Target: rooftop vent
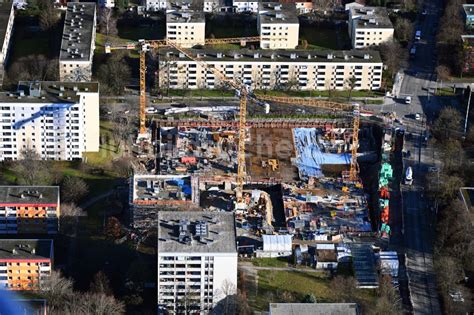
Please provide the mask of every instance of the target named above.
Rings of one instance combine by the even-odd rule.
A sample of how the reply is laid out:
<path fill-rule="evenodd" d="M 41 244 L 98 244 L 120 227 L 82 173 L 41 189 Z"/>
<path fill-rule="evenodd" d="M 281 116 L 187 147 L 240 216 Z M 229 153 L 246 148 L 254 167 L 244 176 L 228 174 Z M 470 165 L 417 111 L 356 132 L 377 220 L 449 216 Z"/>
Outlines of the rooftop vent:
<path fill-rule="evenodd" d="M 297 54 L 295 53 L 291 53 L 290 55 L 290 59 L 297 59 Z"/>
<path fill-rule="evenodd" d="M 281 13 L 276 13 L 275 16 L 275 18 L 279 19 L 283 19 L 283 14 Z"/>
<path fill-rule="evenodd" d="M 364 59 L 368 60 L 369 58 L 370 60 L 370 54 L 364 54 Z"/>
<path fill-rule="evenodd" d="M 253 57 L 255 58 L 253 59 L 257 59 L 261 56 L 260 55 L 259 53 L 254 53 Z"/>
<path fill-rule="evenodd" d="M 327 54 L 327 58 L 328 60 L 332 60 L 334 57 L 334 55 L 332 54 Z"/>
<path fill-rule="evenodd" d="M 216 54 L 217 59 L 218 58 L 219 59 L 223 58 L 223 53 L 219 52 Z"/>

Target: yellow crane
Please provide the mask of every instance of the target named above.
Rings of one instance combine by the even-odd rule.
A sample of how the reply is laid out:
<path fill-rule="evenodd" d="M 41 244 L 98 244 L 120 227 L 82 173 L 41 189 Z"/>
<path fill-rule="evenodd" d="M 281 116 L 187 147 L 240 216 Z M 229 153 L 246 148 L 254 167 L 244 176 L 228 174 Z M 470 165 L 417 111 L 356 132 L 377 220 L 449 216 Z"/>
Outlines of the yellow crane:
<path fill-rule="evenodd" d="M 171 41 L 165 39 L 161 40 L 140 40 L 135 43 L 130 43 L 123 45 L 113 45 L 106 43 L 104 52 L 108 54 L 115 50 L 139 50 L 139 70 L 140 80 L 139 89 L 140 87 L 139 96 L 139 131 L 138 140 L 148 141 L 149 139 L 145 124 L 146 118 L 145 110 L 146 104 L 146 53 L 152 49 L 158 49 L 164 47 L 173 47 L 184 53 L 181 48 Z M 260 36 L 254 37 L 225 38 L 209 39 L 205 39 L 205 45 L 225 44 L 232 43 L 240 43 L 243 47 L 248 42 L 256 42 L 260 41 Z"/>

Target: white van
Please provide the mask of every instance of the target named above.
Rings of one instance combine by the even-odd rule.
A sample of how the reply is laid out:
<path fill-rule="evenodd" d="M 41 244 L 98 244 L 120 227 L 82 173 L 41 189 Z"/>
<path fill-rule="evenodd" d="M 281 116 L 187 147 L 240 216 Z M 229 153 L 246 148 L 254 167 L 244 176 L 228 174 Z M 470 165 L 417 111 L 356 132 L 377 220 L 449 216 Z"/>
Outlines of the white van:
<path fill-rule="evenodd" d="M 421 38 L 421 31 L 419 30 L 417 30 L 415 34 L 415 40 L 419 41 Z"/>

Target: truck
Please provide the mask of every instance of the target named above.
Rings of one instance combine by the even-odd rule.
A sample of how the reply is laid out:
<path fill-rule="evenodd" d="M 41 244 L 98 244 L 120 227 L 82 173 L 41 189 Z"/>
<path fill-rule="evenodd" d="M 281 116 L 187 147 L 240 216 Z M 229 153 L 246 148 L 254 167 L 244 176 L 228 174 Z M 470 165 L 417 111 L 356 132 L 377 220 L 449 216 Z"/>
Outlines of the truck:
<path fill-rule="evenodd" d="M 405 177 L 405 184 L 408 185 L 412 185 L 413 181 L 413 171 L 411 167 L 410 166 L 406 168 Z"/>

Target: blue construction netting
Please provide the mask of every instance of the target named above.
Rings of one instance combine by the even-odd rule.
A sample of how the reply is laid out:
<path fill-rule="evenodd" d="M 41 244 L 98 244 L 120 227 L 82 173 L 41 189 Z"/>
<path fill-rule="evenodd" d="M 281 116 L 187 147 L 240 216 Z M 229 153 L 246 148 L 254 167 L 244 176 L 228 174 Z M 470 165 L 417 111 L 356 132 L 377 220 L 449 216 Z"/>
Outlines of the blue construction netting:
<path fill-rule="evenodd" d="M 295 164 L 298 168 L 302 176 L 320 177 L 324 176 L 321 170 L 321 165 L 341 165 L 350 163 L 351 155 L 346 153 L 341 154 L 327 153 L 321 152 L 317 139 L 318 130 L 314 128 L 294 128 L 294 139 L 297 156 Z"/>

